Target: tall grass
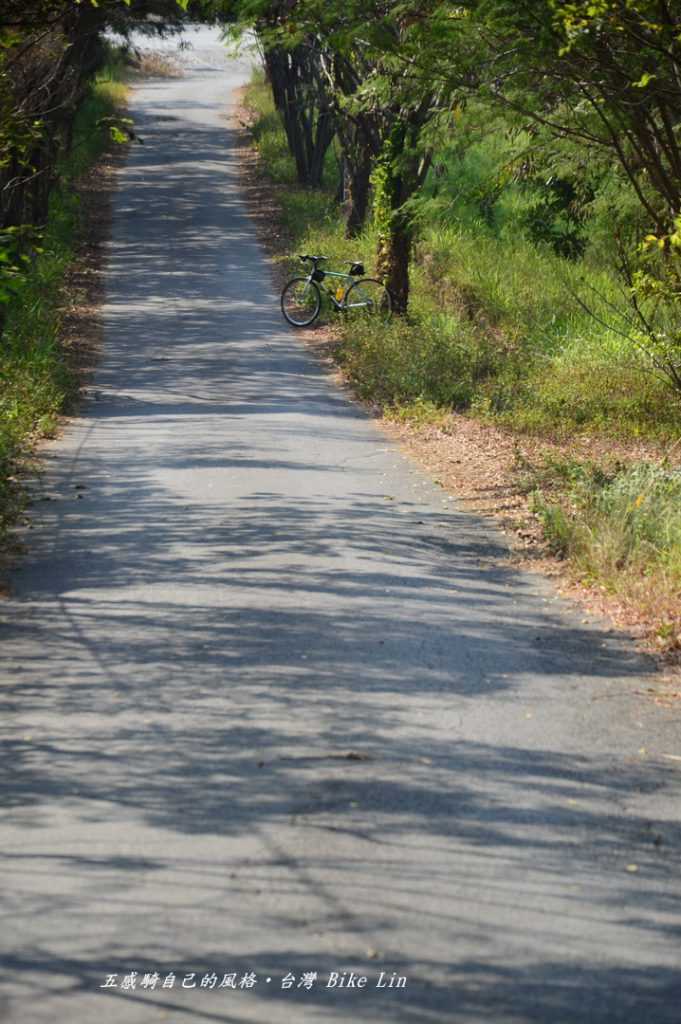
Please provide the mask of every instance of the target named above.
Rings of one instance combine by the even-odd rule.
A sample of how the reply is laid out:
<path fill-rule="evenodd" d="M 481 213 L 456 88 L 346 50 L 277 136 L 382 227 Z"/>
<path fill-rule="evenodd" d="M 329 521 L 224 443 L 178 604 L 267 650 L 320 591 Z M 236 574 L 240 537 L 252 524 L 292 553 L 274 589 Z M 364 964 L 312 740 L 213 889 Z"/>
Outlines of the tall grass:
<path fill-rule="evenodd" d="M 666 466 L 645 462 L 627 467 L 619 466 L 607 474 L 597 467 L 568 460 L 554 460 L 542 468 L 535 481 L 540 484 L 533 493 L 533 507 L 543 526 L 545 535 L 556 554 L 569 559 L 584 583 L 597 585 L 616 595 L 625 606 L 633 607 L 655 626 L 658 642 L 666 648 L 681 648 L 681 473 Z"/>
<path fill-rule="evenodd" d="M 566 438 L 583 431 L 619 436 L 673 439 L 681 423 L 681 406 L 667 385 L 654 375 L 636 347 L 620 334 L 621 318 L 614 312 L 626 302 L 622 287 L 614 272 L 588 257 L 580 263 L 567 261 L 521 236 L 494 236 L 482 231 L 478 236 L 461 226 L 435 227 L 424 228 L 414 279 L 417 293 L 423 291 L 433 305 L 429 316 L 437 318 L 443 308 L 476 328 L 493 354 L 488 375 L 480 375 L 470 394 L 469 406 L 479 415 L 490 415 L 516 429 Z"/>
<path fill-rule="evenodd" d="M 30 271 L 23 277 L 9 306 L 0 349 L 0 540 L 4 539 L 22 506 L 22 493 L 16 477 L 18 466 L 38 437 L 47 435 L 54 430 L 58 414 L 77 391 L 75 372 L 68 364 L 59 339 L 64 279 L 84 224 L 77 188 L 78 179 L 92 166 L 108 144 L 108 138 L 98 126 L 99 119 L 112 115 L 124 102 L 126 90 L 122 66 L 115 59 L 93 81 L 76 117 L 71 151 L 62 161 L 58 169 L 58 185 L 51 194 L 48 221 L 43 233 L 39 252 Z"/>

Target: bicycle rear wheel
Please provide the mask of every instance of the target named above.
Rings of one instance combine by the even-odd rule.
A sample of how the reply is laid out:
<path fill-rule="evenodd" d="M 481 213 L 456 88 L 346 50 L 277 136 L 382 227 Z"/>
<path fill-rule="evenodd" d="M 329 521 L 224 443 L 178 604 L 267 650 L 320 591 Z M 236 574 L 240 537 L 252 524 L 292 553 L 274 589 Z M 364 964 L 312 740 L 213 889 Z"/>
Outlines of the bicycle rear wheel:
<path fill-rule="evenodd" d="M 282 314 L 289 324 L 296 327 L 305 327 L 311 325 L 318 316 L 321 308 L 321 296 L 317 285 L 306 278 L 294 278 L 285 285 L 281 295 L 281 306 Z"/>
<path fill-rule="evenodd" d="M 360 316 L 385 322 L 389 319 L 392 313 L 392 298 L 387 288 L 379 281 L 375 279 L 363 278 L 351 285 L 345 297 L 344 310 L 351 312 L 355 316 Z"/>

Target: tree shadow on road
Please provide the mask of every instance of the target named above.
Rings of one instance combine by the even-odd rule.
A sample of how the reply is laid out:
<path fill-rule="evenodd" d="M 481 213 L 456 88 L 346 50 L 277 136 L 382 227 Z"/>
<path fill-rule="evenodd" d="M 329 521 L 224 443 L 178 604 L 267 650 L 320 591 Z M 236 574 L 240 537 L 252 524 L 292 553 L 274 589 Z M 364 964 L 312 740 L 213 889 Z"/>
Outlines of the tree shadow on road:
<path fill-rule="evenodd" d="M 386 494 L 395 453 L 366 430 L 346 430 L 365 419 L 281 329 L 248 260 L 249 229 L 228 186 L 206 203 L 225 136 L 210 128 L 175 136 L 176 167 L 160 187 L 151 151 L 128 172 L 136 185 L 134 204 L 120 211 L 132 240 L 112 255 L 107 329 L 118 339 L 105 362 L 71 461 L 55 455 L 35 500 L 44 526 L 18 578 L 0 630 L 8 678 L 0 693 L 5 836 L 1 911 L 8 933 L 21 920 L 21 944 L 0 968 L 0 986 L 23 1000 L 56 999 L 50 1020 L 69 1019 L 72 998 L 87 992 L 112 1000 L 142 1000 L 142 995 L 97 990 L 109 971 L 252 971 L 263 977 L 349 969 L 406 974 L 408 989 L 388 992 L 373 986 L 356 995 L 325 989 L 235 993 L 235 1004 L 208 992 L 165 1008 L 195 1020 L 389 1020 L 405 1024 L 506 1021 L 677 1024 L 681 989 L 673 960 L 679 937 L 679 822 L 667 814 L 679 775 L 640 754 L 639 711 L 629 692 L 648 665 L 620 638 L 580 622 L 548 600 L 550 591 L 508 567 L 502 543 L 472 518 L 435 505 L 439 494 L 419 477 Z M 229 219 L 234 259 L 203 260 L 207 239 L 224 239 Z M 156 228 L 135 242 L 133 224 L 146 207 Z M 231 948 L 216 947 L 227 921 L 234 921 Z M 614 708 L 620 719 L 616 750 L 610 738 Z M 149 994 L 139 1009 L 162 1005 L 162 994 Z M 174 174 L 189 183 L 180 206 Z M 201 473 L 216 486 L 196 494 Z M 175 132 L 167 120 L 149 130 Z"/>

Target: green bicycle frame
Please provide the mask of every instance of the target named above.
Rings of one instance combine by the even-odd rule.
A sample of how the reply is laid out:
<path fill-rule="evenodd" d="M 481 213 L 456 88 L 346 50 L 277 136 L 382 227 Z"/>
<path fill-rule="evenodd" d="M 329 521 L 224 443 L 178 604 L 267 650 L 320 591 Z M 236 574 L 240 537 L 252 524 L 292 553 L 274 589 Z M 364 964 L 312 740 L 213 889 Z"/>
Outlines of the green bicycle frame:
<path fill-rule="evenodd" d="M 314 269 L 308 276 L 308 281 L 316 284 L 330 298 L 336 309 L 340 310 L 344 308 L 344 301 L 348 288 L 344 288 L 343 299 L 339 300 L 336 297 L 336 293 L 329 288 L 324 286 L 322 281 L 315 281 L 314 276 Z M 328 277 L 340 279 L 350 284 L 356 282 L 358 278 L 345 273 L 323 270 L 324 278 Z"/>

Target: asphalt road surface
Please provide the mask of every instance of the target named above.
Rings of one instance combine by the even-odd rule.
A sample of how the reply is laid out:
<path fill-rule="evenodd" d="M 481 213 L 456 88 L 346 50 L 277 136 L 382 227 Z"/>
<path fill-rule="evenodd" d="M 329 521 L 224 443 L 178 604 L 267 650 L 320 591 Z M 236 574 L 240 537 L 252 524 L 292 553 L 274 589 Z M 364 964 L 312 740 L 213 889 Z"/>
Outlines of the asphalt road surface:
<path fill-rule="evenodd" d="M 1 606 L 2 714 L 0 1017 L 11 1024 L 154 1024 L 158 1022 L 394 1022 L 398 1024 L 678 1024 L 681 1020 L 681 770 L 678 716 L 643 697 L 648 667 L 626 639 L 582 619 L 541 580 L 512 570 L 493 528 L 461 512 L 432 481 L 409 464 L 313 360 L 281 320 L 268 266 L 240 197 L 233 136 L 225 116 L 231 90 L 247 78 L 247 64 L 228 59 L 210 33 L 195 34 L 184 78 L 149 80 L 135 89 L 131 108 L 145 145 L 134 147 L 120 177 L 109 257 L 104 358 L 81 415 L 46 452 L 46 473 L 37 487 L 28 551 Z"/>

